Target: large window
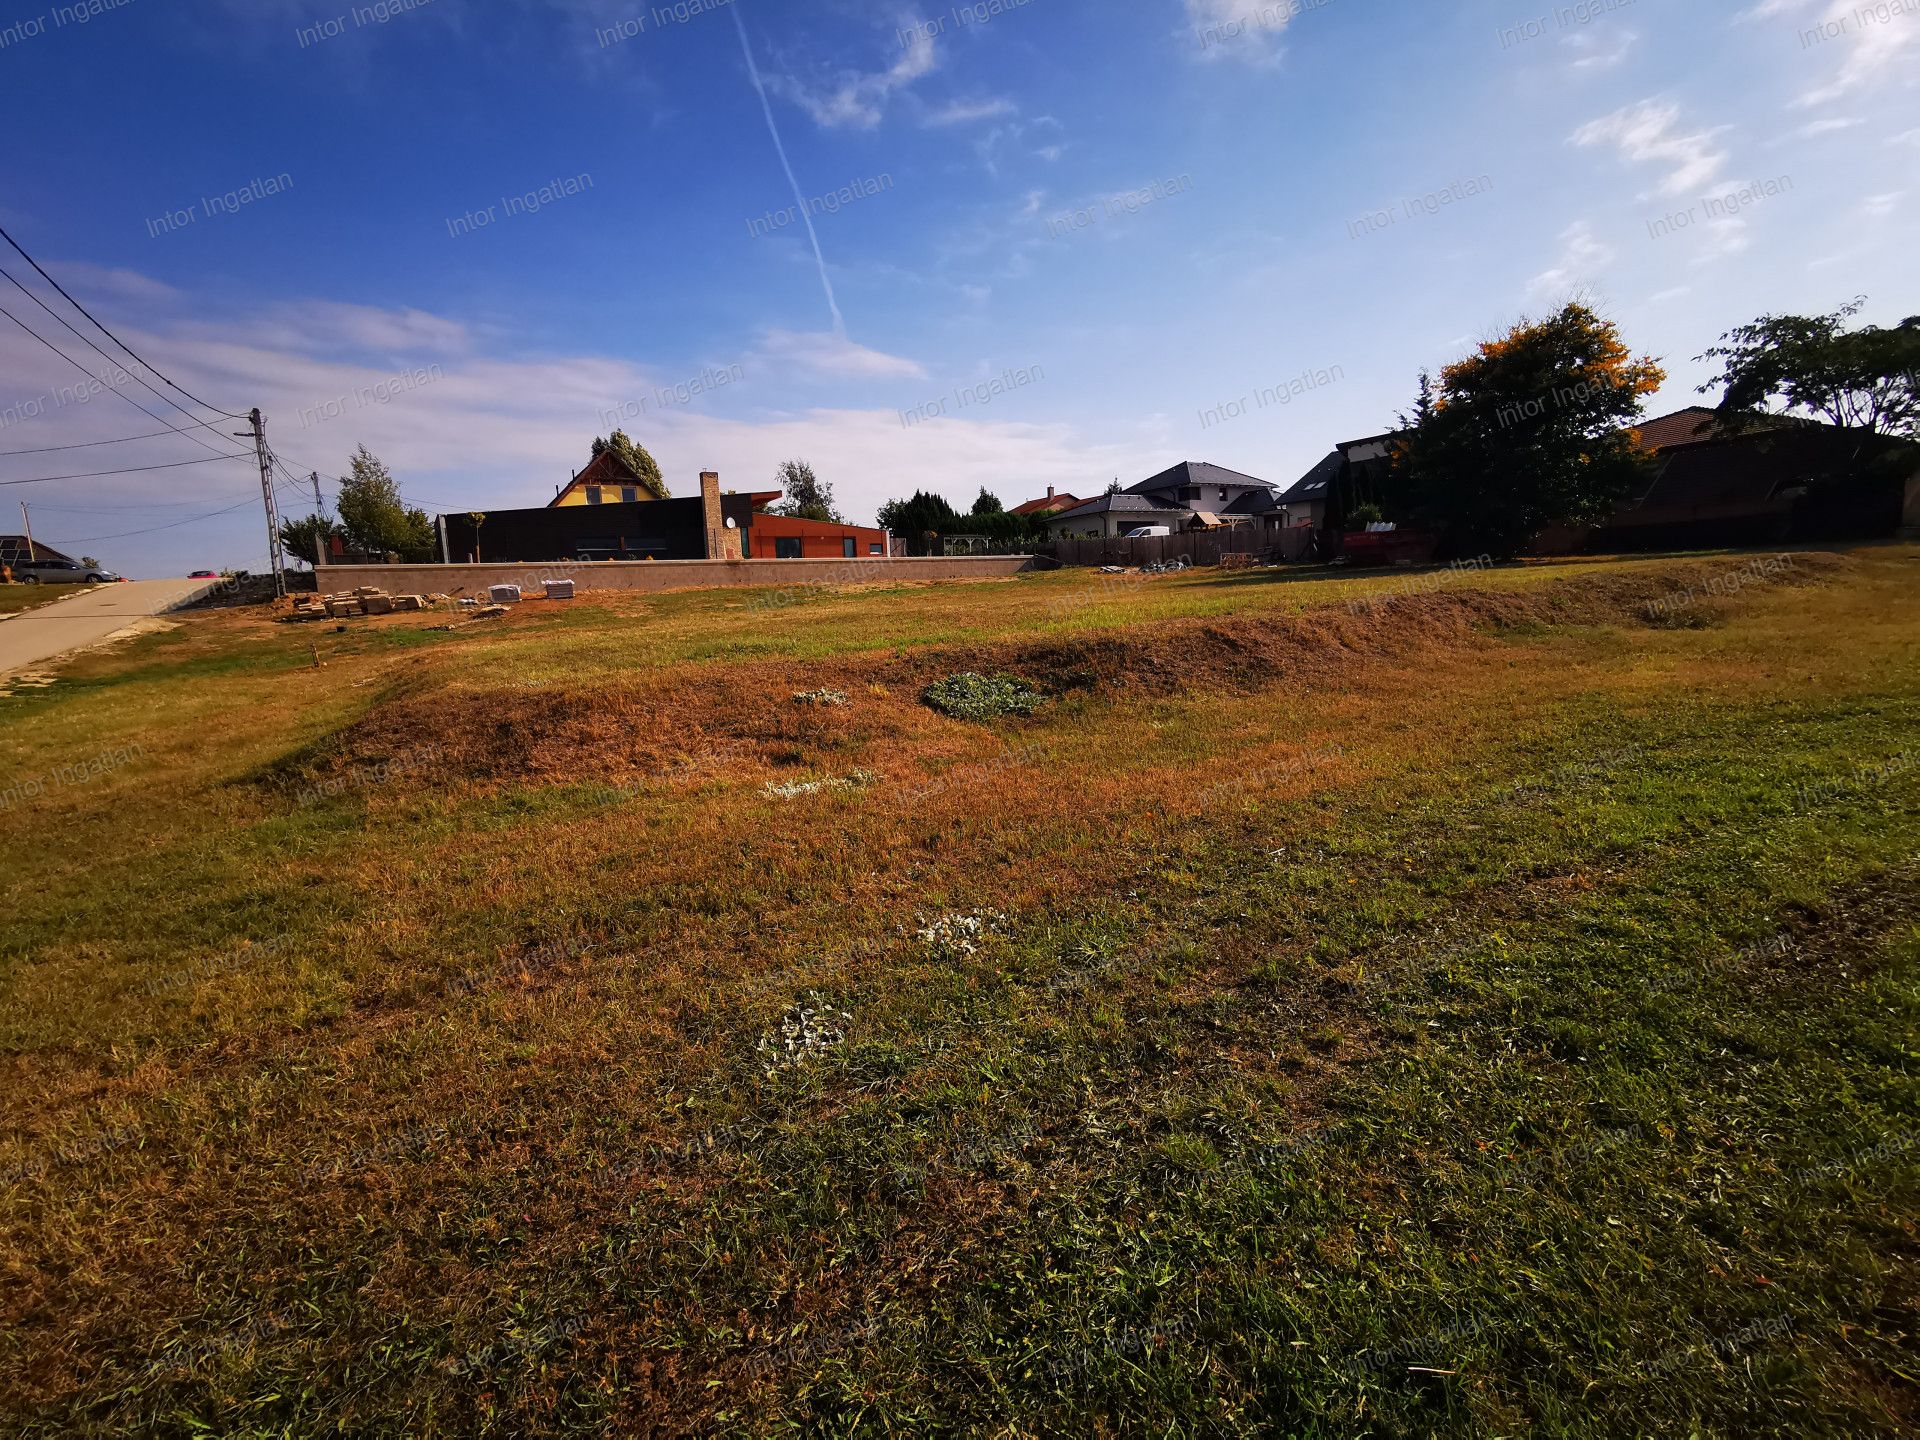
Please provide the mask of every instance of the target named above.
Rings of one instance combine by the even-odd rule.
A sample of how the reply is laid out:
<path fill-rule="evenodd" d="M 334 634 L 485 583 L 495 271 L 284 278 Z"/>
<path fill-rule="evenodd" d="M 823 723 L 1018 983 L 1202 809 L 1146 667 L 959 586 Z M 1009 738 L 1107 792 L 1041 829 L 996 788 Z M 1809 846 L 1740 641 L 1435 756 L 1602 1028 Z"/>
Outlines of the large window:
<path fill-rule="evenodd" d="M 640 497 L 638 488 L 633 486 L 623 486 L 621 490 L 622 503 L 629 504 L 638 503 Z"/>
<path fill-rule="evenodd" d="M 586 490 L 587 504 L 592 505 L 599 505 L 603 503 L 603 493 L 600 486 L 588 486 Z"/>
<path fill-rule="evenodd" d="M 775 559 L 802 559 L 802 538 L 795 536 L 779 536 L 774 539 Z"/>

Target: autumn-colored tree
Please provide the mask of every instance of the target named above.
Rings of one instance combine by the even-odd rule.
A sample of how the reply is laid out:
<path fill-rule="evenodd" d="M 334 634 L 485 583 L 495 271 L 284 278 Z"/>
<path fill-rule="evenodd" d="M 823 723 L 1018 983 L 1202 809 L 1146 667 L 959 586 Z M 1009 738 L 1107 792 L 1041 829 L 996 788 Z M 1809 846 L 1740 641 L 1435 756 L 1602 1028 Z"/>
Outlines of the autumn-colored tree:
<path fill-rule="evenodd" d="M 1550 525 L 1591 523 L 1606 517 L 1630 493 L 1647 462 L 1632 428 L 1649 396 L 1665 381 L 1665 371 L 1652 357 L 1634 357 L 1614 325 L 1576 302 L 1543 319 L 1522 321 L 1502 338 L 1482 344 L 1473 355 L 1444 369 L 1429 395 L 1424 376 L 1421 400 L 1397 446 L 1388 507 L 1395 517 L 1440 533 L 1446 553 L 1511 557 Z"/>

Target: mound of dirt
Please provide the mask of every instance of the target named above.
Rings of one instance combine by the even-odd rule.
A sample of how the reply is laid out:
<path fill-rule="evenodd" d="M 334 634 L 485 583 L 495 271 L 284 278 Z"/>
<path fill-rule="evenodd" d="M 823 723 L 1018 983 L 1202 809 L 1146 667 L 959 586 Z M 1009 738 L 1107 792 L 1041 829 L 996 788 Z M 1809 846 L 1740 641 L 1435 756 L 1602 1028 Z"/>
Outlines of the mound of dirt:
<path fill-rule="evenodd" d="M 852 756 L 907 753 L 932 764 L 978 757 L 981 728 L 939 717 L 917 702 L 922 686 L 958 672 L 1012 673 L 1055 698 L 1073 693 L 1158 697 L 1191 690 L 1250 692 L 1278 683 L 1326 683 L 1358 663 L 1391 662 L 1477 642 L 1489 630 L 1564 625 L 1654 625 L 1686 604 L 1738 605 L 1748 592 L 1746 561 L 1723 559 L 1569 577 L 1515 590 L 1476 589 L 1466 580 L 1419 588 L 1389 574 L 1358 601 L 1295 612 L 1159 622 L 1082 637 L 804 662 L 681 665 L 640 677 L 538 692 L 498 691 L 395 698 L 266 779 L 277 787 L 380 766 L 431 743 L 435 759 L 425 782 L 572 784 L 619 779 L 697 783 L 848 764 Z M 1769 578 L 1768 584 L 1812 584 L 1854 563 L 1839 554 L 1801 554 Z M 825 686 L 848 693 L 853 703 L 841 708 L 797 705 L 793 693 Z"/>

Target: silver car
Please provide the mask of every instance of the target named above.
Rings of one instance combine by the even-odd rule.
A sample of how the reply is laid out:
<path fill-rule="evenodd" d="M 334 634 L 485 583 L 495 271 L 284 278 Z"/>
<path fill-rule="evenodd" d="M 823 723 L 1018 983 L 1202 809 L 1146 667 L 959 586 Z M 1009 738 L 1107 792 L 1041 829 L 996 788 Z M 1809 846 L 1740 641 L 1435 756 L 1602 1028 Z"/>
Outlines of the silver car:
<path fill-rule="evenodd" d="M 41 559 L 30 562 L 24 562 L 14 568 L 14 578 L 18 583 L 33 584 L 92 584 L 117 583 L 122 577 L 105 569 L 87 568 L 67 560 Z"/>

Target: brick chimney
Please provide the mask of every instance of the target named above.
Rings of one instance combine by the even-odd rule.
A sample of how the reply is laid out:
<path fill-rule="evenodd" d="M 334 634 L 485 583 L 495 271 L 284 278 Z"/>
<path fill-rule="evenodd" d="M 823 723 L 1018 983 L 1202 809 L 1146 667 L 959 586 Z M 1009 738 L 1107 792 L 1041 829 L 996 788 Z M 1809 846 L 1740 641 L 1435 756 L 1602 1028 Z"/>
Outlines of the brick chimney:
<path fill-rule="evenodd" d="M 700 484 L 707 559 L 740 560 L 741 556 L 739 532 L 726 528 L 718 472 L 704 471 L 700 473 Z"/>

